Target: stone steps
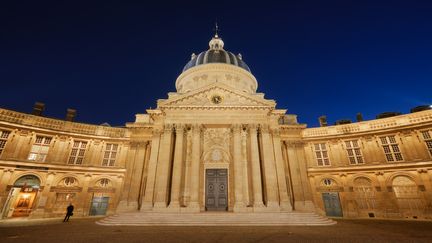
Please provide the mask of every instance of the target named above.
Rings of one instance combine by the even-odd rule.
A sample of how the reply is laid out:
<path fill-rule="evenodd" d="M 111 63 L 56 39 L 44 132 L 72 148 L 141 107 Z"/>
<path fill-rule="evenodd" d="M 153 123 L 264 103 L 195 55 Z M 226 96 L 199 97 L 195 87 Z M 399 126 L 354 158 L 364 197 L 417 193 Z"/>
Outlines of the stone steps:
<path fill-rule="evenodd" d="M 158 213 L 152 212 L 137 212 L 135 213 L 124 213 L 110 216 L 96 222 L 98 225 L 115 226 L 323 226 L 336 224 L 336 222 L 327 218 L 318 215 L 314 213 L 288 212 L 272 213 L 234 213 L 230 212 L 216 213 L 207 212 L 199 213 L 166 213 L 162 212 Z"/>

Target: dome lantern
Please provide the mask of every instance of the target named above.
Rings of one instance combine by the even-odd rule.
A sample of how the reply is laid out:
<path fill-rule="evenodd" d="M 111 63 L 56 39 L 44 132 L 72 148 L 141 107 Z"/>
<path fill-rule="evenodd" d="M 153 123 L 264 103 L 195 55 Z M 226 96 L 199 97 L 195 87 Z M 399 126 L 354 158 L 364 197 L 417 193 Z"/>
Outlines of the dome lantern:
<path fill-rule="evenodd" d="M 210 50 L 218 51 L 223 50 L 224 44 L 224 43 L 221 38 L 220 39 L 216 33 L 215 36 L 210 40 L 209 44 Z"/>

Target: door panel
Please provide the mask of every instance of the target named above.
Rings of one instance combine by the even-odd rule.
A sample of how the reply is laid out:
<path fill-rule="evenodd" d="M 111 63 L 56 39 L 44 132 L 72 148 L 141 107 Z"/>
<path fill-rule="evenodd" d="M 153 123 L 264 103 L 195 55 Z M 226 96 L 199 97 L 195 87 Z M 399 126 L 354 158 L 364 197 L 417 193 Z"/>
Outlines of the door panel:
<path fill-rule="evenodd" d="M 340 202 L 339 195 L 337 192 L 325 192 L 327 193 L 322 193 L 322 196 L 326 213 L 327 216 L 334 217 L 341 217 L 343 216 Z"/>
<path fill-rule="evenodd" d="M 207 169 L 206 172 L 206 201 L 205 199 L 206 205 L 206 210 L 213 211 L 226 211 L 228 207 L 228 203 L 227 196 L 228 195 L 227 188 L 227 169 Z"/>
<path fill-rule="evenodd" d="M 94 197 L 92 201 L 92 203 L 90 211 L 90 215 L 105 215 L 108 207 L 109 197 Z"/>

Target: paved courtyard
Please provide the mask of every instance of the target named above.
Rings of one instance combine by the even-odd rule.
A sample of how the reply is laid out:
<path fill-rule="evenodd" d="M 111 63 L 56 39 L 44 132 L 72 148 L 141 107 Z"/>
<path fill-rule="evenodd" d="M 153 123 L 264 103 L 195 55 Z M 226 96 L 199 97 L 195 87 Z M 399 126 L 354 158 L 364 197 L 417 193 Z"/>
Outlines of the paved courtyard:
<path fill-rule="evenodd" d="M 161 242 L 165 243 L 172 242 L 225 242 L 229 243 L 254 242 L 382 242 L 432 242 L 432 222 L 416 221 L 355 220 L 338 220 L 338 224 L 334 226 L 316 227 L 190 227 L 136 227 L 102 226 L 95 224 L 96 219 L 75 219 L 63 224 L 60 219 L 53 220 L 0 222 L 0 242 L 91 242 Z"/>

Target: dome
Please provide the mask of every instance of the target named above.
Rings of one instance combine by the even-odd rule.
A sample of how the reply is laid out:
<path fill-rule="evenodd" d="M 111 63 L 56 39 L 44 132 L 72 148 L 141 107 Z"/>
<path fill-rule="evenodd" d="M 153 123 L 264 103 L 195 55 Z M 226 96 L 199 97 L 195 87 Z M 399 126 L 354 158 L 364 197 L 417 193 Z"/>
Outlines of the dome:
<path fill-rule="evenodd" d="M 209 43 L 210 49 L 199 54 L 198 55 L 192 54 L 191 59 L 184 67 L 183 72 L 193 67 L 204 64 L 213 63 L 223 63 L 233 65 L 241 68 L 249 72 L 251 72 L 249 68 L 246 63 L 242 59 L 241 54 L 236 55 L 230 52 L 223 49 L 224 43 L 220 37 L 216 34 Z"/>

